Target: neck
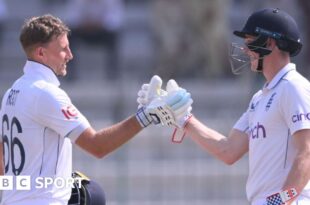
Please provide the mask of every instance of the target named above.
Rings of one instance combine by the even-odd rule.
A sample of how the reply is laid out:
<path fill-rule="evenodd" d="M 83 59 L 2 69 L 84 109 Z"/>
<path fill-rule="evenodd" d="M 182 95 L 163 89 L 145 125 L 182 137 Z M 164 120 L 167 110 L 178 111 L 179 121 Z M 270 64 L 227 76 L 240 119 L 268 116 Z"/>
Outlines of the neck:
<path fill-rule="evenodd" d="M 278 57 L 270 56 L 270 60 L 268 59 L 269 57 L 269 55 L 267 59 L 267 56 L 264 60 L 264 66 L 263 73 L 266 80 L 268 84 L 274 77 L 283 67 L 289 63 L 290 63 L 290 57 L 288 56 Z"/>

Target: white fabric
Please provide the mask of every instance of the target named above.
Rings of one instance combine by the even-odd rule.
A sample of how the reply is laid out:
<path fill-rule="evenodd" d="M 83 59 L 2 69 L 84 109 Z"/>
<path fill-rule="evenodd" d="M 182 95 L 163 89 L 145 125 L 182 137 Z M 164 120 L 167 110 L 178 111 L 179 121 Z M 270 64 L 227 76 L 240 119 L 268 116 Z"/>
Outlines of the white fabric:
<path fill-rule="evenodd" d="M 264 199 L 273 193 L 280 191 L 290 170 L 297 151 L 293 145 L 292 140 L 292 135 L 297 131 L 303 129 L 310 129 L 310 83 L 296 71 L 294 64 L 290 63 L 283 68 L 273 79 L 271 82 L 253 96 L 248 109 L 236 123 L 234 128 L 248 133 L 249 137 L 249 175 L 246 188 L 248 200 L 252 202 L 258 199 Z M 302 194 L 306 196 L 310 196 L 310 183 L 308 183 Z"/>
<path fill-rule="evenodd" d="M 72 138 L 65 137 L 73 130 L 78 127 L 85 129 L 90 126 L 85 117 L 72 105 L 71 101 L 65 92 L 58 87 L 60 84 L 55 74 L 47 67 L 41 64 L 31 61 L 27 61 L 24 70 L 24 75 L 16 81 L 10 89 L 5 94 L 3 98 L 0 116 L 2 120 L 6 115 L 8 120 L 3 122 L 5 126 L 3 136 L 6 135 L 8 139 L 8 143 L 4 141 L 5 156 L 5 164 L 9 166 L 6 175 L 14 176 L 12 162 L 13 161 L 16 168 L 21 168 L 20 172 L 15 175 L 31 176 L 31 190 L 23 191 L 18 191 L 15 189 L 3 192 L 3 200 L 4 204 L 9 204 L 31 198 L 41 198 L 45 200 L 49 199 L 59 201 L 66 205 L 71 193 L 71 187 L 67 187 L 61 188 L 51 185 L 46 188 L 34 188 L 38 185 L 35 181 L 37 177 L 50 177 L 54 179 L 58 177 L 64 178 L 70 178 L 72 170 L 72 143 L 78 138 L 77 134 L 68 135 Z M 20 140 L 20 145 L 12 143 L 12 140 Z M 24 157 L 21 155 L 20 146 L 24 151 Z M 23 157 L 25 166 L 21 167 Z M 18 125 L 20 125 L 20 133 L 18 133 Z M 43 204 L 41 203 L 28 203 L 31 204 Z M 14 160 L 12 157 L 12 152 L 14 155 Z M 11 135 L 11 129 L 13 134 Z"/>
<path fill-rule="evenodd" d="M 30 199 L 29 199 L 18 201 L 11 203 L 1 203 L 1 205 L 64 205 L 64 202 L 63 201 L 59 201 L 54 199 L 41 199 L 43 198 L 39 199 L 34 198 Z M 66 205 L 68 204 L 66 203 L 65 203 Z"/>
<path fill-rule="evenodd" d="M 138 92 L 137 103 L 138 101 L 138 108 L 146 107 L 146 106 L 150 104 L 151 101 L 157 98 L 164 97 L 167 93 L 163 90 L 161 88 L 162 84 L 162 80 L 159 76 L 155 75 L 151 78 L 149 84 L 143 84 Z"/>

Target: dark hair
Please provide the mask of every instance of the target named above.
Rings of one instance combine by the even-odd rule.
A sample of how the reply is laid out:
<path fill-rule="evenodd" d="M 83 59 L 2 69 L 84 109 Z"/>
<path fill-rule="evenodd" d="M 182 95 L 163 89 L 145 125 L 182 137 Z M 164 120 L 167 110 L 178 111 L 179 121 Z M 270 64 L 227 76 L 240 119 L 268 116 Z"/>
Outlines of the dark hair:
<path fill-rule="evenodd" d="M 22 27 L 20 35 L 20 41 L 22 46 L 26 53 L 35 45 L 40 44 L 44 44 L 49 42 L 55 37 L 57 37 L 63 34 L 69 34 L 70 30 L 60 19 L 49 14 L 44 15 L 36 17 L 33 17 L 25 21 L 24 25 Z"/>

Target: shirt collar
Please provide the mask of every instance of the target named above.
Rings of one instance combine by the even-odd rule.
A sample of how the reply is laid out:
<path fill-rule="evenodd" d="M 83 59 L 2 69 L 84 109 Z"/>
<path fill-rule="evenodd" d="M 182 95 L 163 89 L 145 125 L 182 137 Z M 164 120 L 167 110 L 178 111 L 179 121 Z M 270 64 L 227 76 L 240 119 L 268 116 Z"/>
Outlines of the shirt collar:
<path fill-rule="evenodd" d="M 296 65 L 293 63 L 289 63 L 283 67 L 274 77 L 270 82 L 270 83 L 267 84 L 267 82 L 264 86 L 264 90 L 270 90 L 276 87 L 278 84 L 283 78 L 287 73 L 293 70 L 296 70 Z"/>
<path fill-rule="evenodd" d="M 60 84 L 60 83 L 57 77 L 53 71 L 52 70 L 52 69 L 38 62 L 27 60 L 23 70 L 24 70 L 24 74 L 29 74 L 33 76 L 35 76 L 48 82 L 53 84 L 54 85 L 59 86 Z"/>

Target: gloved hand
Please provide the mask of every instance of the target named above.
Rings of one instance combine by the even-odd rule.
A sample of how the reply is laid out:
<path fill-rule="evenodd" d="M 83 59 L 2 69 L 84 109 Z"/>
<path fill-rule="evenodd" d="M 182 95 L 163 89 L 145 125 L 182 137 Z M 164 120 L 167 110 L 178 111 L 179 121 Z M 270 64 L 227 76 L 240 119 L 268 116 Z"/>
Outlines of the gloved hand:
<path fill-rule="evenodd" d="M 155 113 L 152 114 L 148 112 L 146 112 L 146 108 L 150 103 L 153 100 L 158 99 L 162 96 L 168 95 L 165 91 L 161 89 L 162 84 L 162 80 L 159 76 L 155 75 L 151 78 L 151 79 L 149 84 L 143 84 L 138 92 L 137 103 L 138 101 L 138 110 L 136 114 L 136 117 L 142 127 L 146 127 L 153 123 L 154 124 L 160 124 L 160 120 Z"/>
<path fill-rule="evenodd" d="M 182 92 L 180 93 L 185 93 L 184 99 L 181 100 L 183 100 L 185 104 L 183 106 L 182 103 L 180 103 L 178 105 L 174 105 L 175 110 L 174 111 L 175 119 L 176 123 L 175 124 L 178 128 L 182 128 L 183 129 L 187 121 L 192 115 L 191 113 L 192 109 L 192 105 L 193 101 L 189 92 L 188 92 L 184 89 L 178 86 L 178 85 L 175 80 L 171 79 L 170 79 L 167 84 L 166 88 L 167 94 L 167 99 L 171 98 L 176 94 Z"/>
<path fill-rule="evenodd" d="M 162 89 L 161 88 L 162 84 L 162 80 L 159 76 L 155 75 L 151 78 L 151 79 L 149 84 L 143 84 L 137 94 L 138 95 L 137 100 L 138 104 L 138 108 L 145 107 L 150 104 L 150 102 L 156 98 L 162 97 L 167 95 L 167 92 Z"/>
<path fill-rule="evenodd" d="M 139 103 L 137 112 L 136 117 L 142 127 L 146 127 L 153 123 L 154 124 L 159 124 L 171 126 L 175 126 L 182 129 L 191 115 L 192 106 L 193 101 L 189 93 L 184 89 L 179 87 L 174 80 L 169 80 L 166 87 L 167 91 L 161 90 L 162 80 L 157 76 L 153 76 L 149 84 L 143 84 L 138 94 L 137 102 Z"/>
<path fill-rule="evenodd" d="M 180 88 L 174 80 L 169 80 L 167 87 L 167 96 L 160 97 L 153 100 L 150 103 L 146 108 L 147 112 L 157 116 L 160 120 L 160 124 L 171 126 L 175 126 L 179 128 L 183 128 L 187 120 L 191 115 L 191 109 L 192 111 L 191 105 L 193 101 L 189 92 L 182 88 Z"/>
<path fill-rule="evenodd" d="M 192 107 L 190 106 L 184 106 L 184 109 L 180 112 L 178 114 L 177 120 L 179 125 L 183 125 L 175 128 L 173 133 L 172 136 L 172 142 L 177 143 L 181 143 L 183 140 L 186 134 L 185 130 L 183 129 L 186 125 L 190 118 L 191 118 L 192 114 L 191 115 Z M 167 95 L 169 96 L 181 89 L 178 85 L 174 80 L 169 80 L 167 84 L 167 88 L 166 88 L 168 93 Z M 192 104 L 194 102 L 192 101 L 188 103 Z"/>

